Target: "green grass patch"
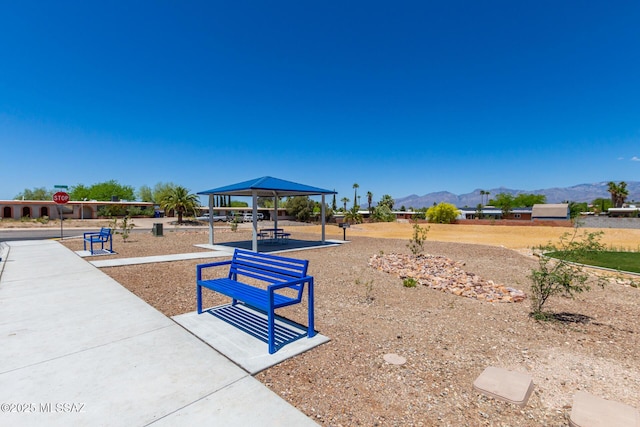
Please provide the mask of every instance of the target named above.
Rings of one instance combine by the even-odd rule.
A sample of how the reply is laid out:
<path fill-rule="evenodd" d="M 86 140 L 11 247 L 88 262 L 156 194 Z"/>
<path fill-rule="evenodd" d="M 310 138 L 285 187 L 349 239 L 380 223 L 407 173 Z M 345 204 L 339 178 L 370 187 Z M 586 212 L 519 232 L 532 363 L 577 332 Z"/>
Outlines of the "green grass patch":
<path fill-rule="evenodd" d="M 579 254 L 573 254 L 569 252 L 552 252 L 545 254 L 551 257 L 565 259 L 569 261 L 593 266 L 609 268 L 610 269 L 628 272 L 640 273 L 640 252 L 627 252 L 605 251 L 600 251 L 596 252 L 590 252 Z"/>

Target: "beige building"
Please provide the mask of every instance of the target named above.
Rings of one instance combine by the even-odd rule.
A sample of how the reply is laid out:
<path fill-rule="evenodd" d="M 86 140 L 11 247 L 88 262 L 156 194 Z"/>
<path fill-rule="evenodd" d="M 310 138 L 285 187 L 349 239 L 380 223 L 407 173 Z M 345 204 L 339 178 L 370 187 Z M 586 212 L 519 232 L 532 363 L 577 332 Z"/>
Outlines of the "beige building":
<path fill-rule="evenodd" d="M 118 206 L 126 208 L 151 209 L 152 211 L 154 207 L 153 203 L 120 201 L 116 202 L 110 201 L 70 201 L 66 204 L 59 205 L 52 201 L 18 200 L 0 200 L 0 219 L 10 218 L 18 220 L 25 217 L 35 219 L 45 217 L 53 219 L 59 219 L 61 215 L 66 219 L 97 219 L 99 215 L 99 208 L 109 206 Z"/>

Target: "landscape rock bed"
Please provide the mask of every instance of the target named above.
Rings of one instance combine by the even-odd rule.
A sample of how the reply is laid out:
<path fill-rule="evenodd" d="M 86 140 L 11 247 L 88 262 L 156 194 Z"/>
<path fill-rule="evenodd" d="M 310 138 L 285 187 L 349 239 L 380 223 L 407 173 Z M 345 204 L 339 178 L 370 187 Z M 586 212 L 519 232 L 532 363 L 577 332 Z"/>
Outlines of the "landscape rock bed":
<path fill-rule="evenodd" d="M 374 268 L 397 276 L 402 279 L 409 278 L 415 279 L 418 283 L 427 287 L 460 296 L 491 302 L 522 302 L 526 297 L 523 291 L 495 283 L 491 280 L 484 280 L 474 273 L 469 273 L 463 270 L 463 263 L 453 261 L 443 256 L 395 254 L 382 255 L 374 254 L 369 261 L 369 265 Z"/>

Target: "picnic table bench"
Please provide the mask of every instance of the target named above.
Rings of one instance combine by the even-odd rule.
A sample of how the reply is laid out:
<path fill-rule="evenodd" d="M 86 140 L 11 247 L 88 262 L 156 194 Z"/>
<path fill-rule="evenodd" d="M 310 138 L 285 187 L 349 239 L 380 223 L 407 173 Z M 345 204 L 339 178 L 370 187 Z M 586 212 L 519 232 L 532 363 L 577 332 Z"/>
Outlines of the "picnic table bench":
<path fill-rule="evenodd" d="M 90 243 L 90 252 L 92 256 L 94 253 L 94 243 L 101 243 L 101 249 L 104 250 L 104 244 L 109 242 L 109 252 L 113 252 L 112 247 L 112 232 L 111 228 L 102 227 L 99 232 L 85 232 L 83 235 L 84 245 L 84 249 L 86 252 L 87 243 Z"/>
<path fill-rule="evenodd" d="M 265 243 L 276 243 L 279 241 L 283 241 L 288 240 L 291 234 L 286 232 L 281 228 L 265 228 L 258 231 L 257 237 L 261 240 L 265 241 Z"/>
<path fill-rule="evenodd" d="M 236 249 L 232 259 L 227 261 L 200 264 L 196 266 L 197 286 L 197 313 L 202 314 L 202 288 L 206 288 L 232 298 L 232 305 L 240 303 L 267 314 L 267 327 L 269 354 L 276 353 L 275 332 L 275 310 L 290 305 L 301 303 L 305 286 L 307 284 L 308 304 L 308 315 L 307 338 L 315 337 L 314 322 L 314 278 L 307 275 L 308 261 Z M 228 276 L 223 278 L 203 279 L 203 272 L 209 268 L 229 265 Z M 242 282 L 241 277 L 256 284 L 255 286 Z"/>

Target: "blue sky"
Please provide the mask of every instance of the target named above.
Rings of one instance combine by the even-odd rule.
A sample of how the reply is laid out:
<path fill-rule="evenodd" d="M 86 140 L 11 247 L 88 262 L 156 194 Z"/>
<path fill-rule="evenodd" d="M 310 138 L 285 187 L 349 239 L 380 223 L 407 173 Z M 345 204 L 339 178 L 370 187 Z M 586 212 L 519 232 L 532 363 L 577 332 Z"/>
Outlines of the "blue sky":
<path fill-rule="evenodd" d="M 457 194 L 500 187 L 530 190 L 612 180 L 640 180 L 640 2 L 552 1 L 396 1 L 239 1 L 1 2 L 0 16 L 0 199 L 11 199 L 26 188 L 99 183 L 112 179 L 134 187 L 172 181 L 195 192 L 267 175 L 338 191 L 340 197 L 353 197 L 352 185 L 358 182 L 360 195 L 371 191 L 377 201 L 384 193 L 397 197 L 446 190 Z"/>

